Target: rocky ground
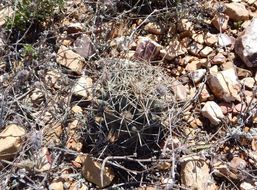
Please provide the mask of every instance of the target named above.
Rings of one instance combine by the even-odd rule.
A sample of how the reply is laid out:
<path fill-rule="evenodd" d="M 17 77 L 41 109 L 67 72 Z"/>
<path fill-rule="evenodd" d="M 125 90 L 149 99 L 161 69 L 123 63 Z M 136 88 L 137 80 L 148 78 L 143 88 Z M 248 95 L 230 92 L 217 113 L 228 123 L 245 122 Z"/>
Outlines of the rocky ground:
<path fill-rule="evenodd" d="M 23 15 L 19 19 L 28 19 L 18 26 L 17 16 L 23 11 L 34 12 L 33 8 L 19 9 L 17 2 L 3 1 L 0 5 L 0 166 L 0 189 L 41 189 L 60 190 L 113 189 L 163 189 L 218 190 L 229 189 L 252 190 L 257 189 L 257 25 L 257 0 L 209 1 L 205 0 L 175 1 L 156 1 L 66 0 L 62 6 L 54 8 L 44 20 L 34 15 L 27 18 Z M 34 8 L 40 10 L 35 0 Z"/>

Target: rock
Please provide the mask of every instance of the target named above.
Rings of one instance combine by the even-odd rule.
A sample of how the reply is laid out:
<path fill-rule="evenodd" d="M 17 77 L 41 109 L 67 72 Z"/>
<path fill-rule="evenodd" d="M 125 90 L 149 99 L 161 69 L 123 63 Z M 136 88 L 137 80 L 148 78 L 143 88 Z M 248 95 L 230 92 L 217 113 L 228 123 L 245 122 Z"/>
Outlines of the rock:
<path fill-rule="evenodd" d="M 229 178 L 234 180 L 238 180 L 238 176 L 234 173 L 231 171 L 230 170 L 227 165 L 227 164 L 222 163 L 222 162 L 219 161 L 217 162 L 213 165 L 213 173 L 216 175 L 220 177 L 224 177 L 225 176 Z"/>
<path fill-rule="evenodd" d="M 243 170 L 245 169 L 247 165 L 246 161 L 239 157 L 234 157 L 230 162 L 229 166 L 235 170 Z"/>
<path fill-rule="evenodd" d="M 2 27 L 6 22 L 6 18 L 9 17 L 13 17 L 11 16 L 15 13 L 14 12 L 11 6 L 7 6 L 9 7 L 6 7 L 0 10 L 0 27 Z"/>
<path fill-rule="evenodd" d="M 197 70 L 201 68 L 202 64 L 200 61 L 201 60 L 194 60 L 190 62 L 186 65 L 185 70 L 189 72 Z"/>
<path fill-rule="evenodd" d="M 97 161 L 92 160 L 92 158 L 88 155 L 86 155 L 85 158 L 82 169 L 82 174 L 84 178 L 90 182 L 94 183 L 96 185 L 100 188 L 103 188 L 109 186 L 112 182 L 115 176 L 111 168 L 106 166 L 103 168 L 102 169 L 102 164 Z"/>
<path fill-rule="evenodd" d="M 76 151 L 79 152 L 81 151 L 83 145 L 81 141 L 80 135 L 77 132 L 81 130 L 82 130 L 78 120 L 75 120 L 70 123 L 69 123 L 66 132 L 67 130 L 68 141 L 67 139 L 66 145 L 67 149 L 71 149 Z"/>
<path fill-rule="evenodd" d="M 47 147 L 42 147 L 40 150 L 38 155 L 37 156 L 38 159 L 36 160 L 38 161 L 36 167 L 40 172 L 42 172 L 47 171 L 51 169 L 52 159 Z"/>
<path fill-rule="evenodd" d="M 61 74 L 56 70 L 50 70 L 52 71 L 48 71 L 46 74 L 45 78 L 45 82 L 49 87 L 53 87 L 57 89 L 60 89 L 61 87 L 60 83 L 59 82 L 61 81 L 59 81 L 61 78 Z"/>
<path fill-rule="evenodd" d="M 192 39 L 196 42 L 201 44 L 205 43 L 204 42 L 205 35 L 202 33 L 195 33 L 192 35 Z"/>
<path fill-rule="evenodd" d="M 203 102 L 208 101 L 206 100 L 211 100 L 212 96 L 209 92 L 205 83 L 204 85 L 202 82 L 200 89 L 202 89 L 200 95 L 200 101 Z"/>
<path fill-rule="evenodd" d="M 240 185 L 240 190 L 252 190 L 256 189 L 257 186 L 253 185 L 250 183 L 246 182 L 242 182 Z"/>
<path fill-rule="evenodd" d="M 248 11 L 242 3 L 226 3 L 225 5 L 225 9 L 224 13 L 229 16 L 230 19 L 234 21 L 241 21 L 248 20 L 249 18 L 249 13 Z"/>
<path fill-rule="evenodd" d="M 218 44 L 222 47 L 230 46 L 233 45 L 234 41 L 234 39 L 226 34 L 224 33 L 220 33 L 222 34 L 218 34 Z"/>
<path fill-rule="evenodd" d="M 164 33 L 163 27 L 159 24 L 155 22 L 150 22 L 146 24 L 144 28 L 144 30 L 145 30 L 150 33 L 157 35 L 160 35 Z"/>
<path fill-rule="evenodd" d="M 77 34 L 83 31 L 85 26 L 83 26 L 85 25 L 79 22 L 73 23 L 67 22 L 65 28 L 66 26 L 67 33 L 70 34 Z"/>
<path fill-rule="evenodd" d="M 84 62 L 84 58 L 82 57 L 78 54 L 74 52 L 70 49 L 64 46 L 61 46 L 58 51 L 56 60 L 58 64 L 60 64 L 70 69 L 75 72 L 79 73 L 79 74 L 81 73 L 83 68 L 84 68 L 85 63 Z"/>
<path fill-rule="evenodd" d="M 211 63 L 215 64 L 220 65 L 226 62 L 226 58 L 223 54 L 219 53 L 218 54 L 214 56 Z"/>
<path fill-rule="evenodd" d="M 209 172 L 210 172 L 210 170 L 207 163 L 203 160 L 199 158 L 196 158 L 190 157 L 190 159 L 186 159 L 186 161 L 182 161 L 181 164 L 181 183 L 186 187 L 189 189 L 206 190 L 206 189 L 211 190 L 215 190 L 216 188 L 216 186 L 213 179 Z"/>
<path fill-rule="evenodd" d="M 254 18 L 249 26 L 244 30 L 243 34 L 239 36 L 236 40 L 235 45 L 235 52 L 248 67 L 257 67 L 257 30 L 256 32 L 257 24 L 257 18 Z"/>
<path fill-rule="evenodd" d="M 212 25 L 219 31 L 223 31 L 227 30 L 229 18 L 229 16 L 226 16 L 228 15 L 221 13 L 217 13 L 219 14 L 216 14 L 212 20 Z"/>
<path fill-rule="evenodd" d="M 249 70 L 238 67 L 236 67 L 236 70 L 238 77 L 244 78 L 247 77 L 251 77 L 252 75 L 251 71 Z"/>
<path fill-rule="evenodd" d="M 26 133 L 24 129 L 22 127 L 15 124 L 11 124 L 7 126 L 6 126 L 4 130 L 0 133 L 0 160 L 5 159 L 10 159 L 14 158 L 15 154 L 19 151 L 22 146 L 23 138 L 24 137 Z"/>
<path fill-rule="evenodd" d="M 64 190 L 64 187 L 63 182 L 59 181 L 60 182 L 52 182 L 49 186 L 49 190 Z"/>
<path fill-rule="evenodd" d="M 235 114 L 244 113 L 246 108 L 246 104 L 242 102 L 237 104 L 233 107 L 233 114 Z"/>
<path fill-rule="evenodd" d="M 186 101 L 187 99 L 187 92 L 188 90 L 183 84 L 176 80 L 174 80 L 172 84 L 172 90 L 174 93 L 176 98 L 181 101 Z"/>
<path fill-rule="evenodd" d="M 155 59 L 158 54 L 159 54 L 162 47 L 162 46 L 157 43 L 148 37 L 139 37 L 139 38 L 135 52 L 134 57 L 137 59 L 141 61 L 146 61 L 148 62 Z"/>
<path fill-rule="evenodd" d="M 179 32 L 186 32 L 190 33 L 193 29 L 193 23 L 187 19 L 180 19 L 177 25 L 177 28 Z"/>
<path fill-rule="evenodd" d="M 203 45 L 195 42 L 191 43 L 188 47 L 188 52 L 192 54 L 192 55 L 199 56 L 200 51 L 203 49 Z"/>
<path fill-rule="evenodd" d="M 213 49 L 210 47 L 207 46 L 203 48 L 200 52 L 200 56 L 202 57 L 206 57 L 211 53 L 213 52 Z"/>
<path fill-rule="evenodd" d="M 206 69 L 198 69 L 196 70 L 191 72 L 190 74 L 191 78 L 194 83 L 198 83 L 205 75 L 206 73 Z"/>
<path fill-rule="evenodd" d="M 166 48 L 161 50 L 160 52 L 160 56 L 167 60 L 171 60 L 175 58 L 176 57 L 183 55 L 185 55 L 187 53 L 187 49 L 183 46 L 181 44 L 178 40 L 179 39 L 173 39 Z"/>
<path fill-rule="evenodd" d="M 215 73 L 211 73 L 207 82 L 209 87 L 215 96 L 226 101 L 227 102 L 235 101 L 236 100 L 240 101 L 240 98 L 239 93 L 241 88 L 240 84 L 237 79 L 237 76 L 235 72 L 234 68 L 233 68 Z"/>
<path fill-rule="evenodd" d="M 85 58 L 89 58 L 94 55 L 95 51 L 93 44 L 89 36 L 87 35 L 82 35 L 82 36 L 76 39 L 74 43 L 74 48 L 73 46 L 74 51 L 80 55 L 81 56 Z"/>
<path fill-rule="evenodd" d="M 31 93 L 30 98 L 33 103 L 37 103 L 42 101 L 44 96 L 43 92 L 38 88 L 37 87 L 34 91 L 33 89 L 32 95 Z"/>
<path fill-rule="evenodd" d="M 216 125 L 220 124 L 220 123 L 224 117 L 222 110 L 214 101 L 209 101 L 207 102 L 206 102 L 204 106 L 201 111 L 201 112 L 204 117 L 208 118 L 210 122 L 214 125 Z"/>
<path fill-rule="evenodd" d="M 255 84 L 255 80 L 253 77 L 248 77 L 244 78 L 240 81 L 243 86 L 245 86 L 250 89 L 253 89 L 254 85 L 256 85 L 257 85 L 257 84 Z"/>
<path fill-rule="evenodd" d="M 44 142 L 45 146 L 57 146 L 61 145 L 61 136 L 63 132 L 63 129 L 61 124 L 57 122 L 57 123 L 52 124 L 45 127 L 43 135 L 44 139 Z"/>
<path fill-rule="evenodd" d="M 205 37 L 204 41 L 206 45 L 211 46 L 215 45 L 218 41 L 217 35 L 209 33 L 207 33 Z"/>
<path fill-rule="evenodd" d="M 82 76 L 82 78 L 81 76 L 75 85 L 73 89 L 73 91 L 72 91 L 75 96 L 80 96 L 89 101 L 92 99 L 92 93 L 93 81 L 90 77 L 84 76 Z"/>

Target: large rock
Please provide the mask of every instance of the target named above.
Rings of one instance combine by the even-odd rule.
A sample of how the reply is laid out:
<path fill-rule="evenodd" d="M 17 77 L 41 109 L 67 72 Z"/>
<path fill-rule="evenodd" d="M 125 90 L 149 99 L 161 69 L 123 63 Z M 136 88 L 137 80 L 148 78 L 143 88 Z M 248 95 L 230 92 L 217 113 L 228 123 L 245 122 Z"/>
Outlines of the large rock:
<path fill-rule="evenodd" d="M 231 102 L 236 100 L 240 101 L 240 95 L 239 97 L 240 88 L 240 84 L 237 79 L 237 76 L 234 69 L 235 68 L 231 68 L 226 70 L 218 72 L 211 72 L 207 82 L 209 87 L 215 96 L 226 101 L 227 102 Z"/>
<path fill-rule="evenodd" d="M 214 101 L 208 101 L 208 103 L 207 101 L 201 111 L 203 116 L 209 119 L 210 121 L 213 125 L 217 125 L 221 122 L 224 117 L 222 110 Z"/>
<path fill-rule="evenodd" d="M 11 124 L 7 126 L 6 127 L 0 134 L 0 160 L 5 159 L 10 159 L 14 157 L 15 155 L 20 149 L 22 145 L 24 134 L 25 136 L 25 130 L 21 127 L 17 125 L 13 124 Z"/>
<path fill-rule="evenodd" d="M 187 157 L 188 158 L 182 157 L 181 162 L 181 181 L 183 185 L 189 189 L 206 190 L 206 189 L 211 190 L 215 190 L 216 186 L 213 179 L 209 172 L 210 172 L 210 170 L 208 164 L 203 160 L 200 157 L 194 156 Z"/>
<path fill-rule="evenodd" d="M 224 13 L 228 15 L 231 20 L 236 21 L 241 21 L 248 20 L 249 18 L 249 13 L 245 6 L 245 5 L 241 4 L 243 3 L 237 3 L 233 2 L 231 3 L 226 3 L 225 6 L 225 11 Z"/>
<path fill-rule="evenodd" d="M 236 53 L 248 67 L 257 67 L 257 29 L 256 31 L 257 25 L 257 18 L 254 18 L 251 23 L 245 30 L 242 35 L 238 37 L 235 43 L 235 51 Z"/>
<path fill-rule="evenodd" d="M 75 96 L 79 96 L 84 98 L 88 100 L 91 100 L 92 98 L 92 93 L 93 81 L 90 77 L 84 76 L 82 76 L 77 82 L 74 87 L 72 92 Z"/>
<path fill-rule="evenodd" d="M 97 162 L 99 161 L 95 161 L 88 155 L 86 155 L 83 163 L 82 172 L 82 176 L 87 180 L 95 184 L 100 188 L 103 188 L 109 186 L 112 182 L 114 180 L 115 176 L 111 168 L 106 166 L 103 168 L 101 163 Z"/>

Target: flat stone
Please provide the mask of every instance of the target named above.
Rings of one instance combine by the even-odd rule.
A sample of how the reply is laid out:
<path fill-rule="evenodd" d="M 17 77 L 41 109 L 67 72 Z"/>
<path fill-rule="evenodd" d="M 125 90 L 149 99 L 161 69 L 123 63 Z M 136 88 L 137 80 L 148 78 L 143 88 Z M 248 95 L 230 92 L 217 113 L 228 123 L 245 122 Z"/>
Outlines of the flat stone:
<path fill-rule="evenodd" d="M 174 80 L 172 84 L 172 90 L 174 93 L 176 98 L 181 101 L 186 101 L 188 97 L 187 96 L 188 89 L 180 82 L 176 80 Z"/>
<path fill-rule="evenodd" d="M 200 52 L 200 56 L 202 57 L 206 57 L 213 52 L 213 49 L 211 47 L 207 46 L 203 48 Z"/>
<path fill-rule="evenodd" d="M 221 108 L 220 108 L 218 104 L 217 104 L 213 101 L 208 101 L 208 103 L 207 101 L 201 111 L 202 115 L 207 118 L 208 118 L 210 122 L 214 125 L 217 125 L 221 123 L 222 119 L 224 119 L 225 116 L 224 115 Z"/>
<path fill-rule="evenodd" d="M 74 52 L 70 49 L 64 46 L 61 46 L 58 51 L 57 54 L 56 62 L 70 69 L 71 70 L 80 74 L 81 73 L 83 69 L 85 64 L 84 59 L 83 57 L 82 57 L 78 54 Z"/>
<path fill-rule="evenodd" d="M 239 94 L 241 87 L 240 83 L 238 82 L 236 73 L 235 72 L 234 68 L 233 68 L 215 73 L 210 73 L 210 76 L 207 82 L 209 87 L 215 96 L 226 101 L 227 102 L 235 101 L 236 100 L 240 101 L 240 97 Z"/>
<path fill-rule="evenodd" d="M 216 34 L 207 33 L 204 40 L 206 45 L 211 46 L 215 45 L 218 41 L 218 38 Z"/>
<path fill-rule="evenodd" d="M 247 77 L 251 77 L 252 75 L 251 71 L 249 70 L 238 67 L 236 67 L 236 70 L 238 77 L 244 78 Z"/>
<path fill-rule="evenodd" d="M 111 168 L 106 166 L 105 166 L 102 171 L 102 165 L 100 162 L 96 161 L 95 161 L 88 155 L 86 155 L 83 163 L 82 172 L 82 176 L 87 180 L 93 183 L 99 187 L 99 188 L 103 188 L 109 186 L 112 182 L 113 181 L 115 176 L 114 173 Z"/>
<path fill-rule="evenodd" d="M 14 158 L 15 154 L 21 149 L 23 140 L 24 140 L 23 137 L 24 137 L 26 133 L 24 128 L 15 124 L 11 124 L 7 126 L 6 126 L 4 130 L 0 133 L 0 160 L 5 159 L 10 159 Z"/>
<path fill-rule="evenodd" d="M 228 15 L 231 20 L 236 21 L 241 21 L 248 20 L 249 18 L 249 12 L 246 8 L 242 3 L 226 3 L 225 5 L 225 9 L 224 13 Z"/>
<path fill-rule="evenodd" d="M 252 190 L 256 189 L 257 186 L 256 185 L 252 185 L 251 183 L 246 182 L 242 182 L 240 185 L 240 190 Z"/>
<path fill-rule="evenodd" d="M 248 67 L 257 67 L 257 29 L 256 31 L 257 25 L 257 18 L 254 18 L 249 26 L 244 30 L 243 34 L 239 36 L 236 40 L 235 45 L 235 52 Z"/>

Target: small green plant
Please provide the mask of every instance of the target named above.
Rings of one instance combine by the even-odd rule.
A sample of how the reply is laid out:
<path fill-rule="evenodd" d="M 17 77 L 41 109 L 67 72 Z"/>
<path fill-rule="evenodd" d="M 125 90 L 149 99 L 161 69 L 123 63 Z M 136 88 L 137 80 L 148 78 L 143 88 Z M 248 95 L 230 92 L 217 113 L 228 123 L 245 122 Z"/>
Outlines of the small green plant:
<path fill-rule="evenodd" d="M 21 33 L 18 35 L 22 35 L 28 30 L 32 29 L 35 31 L 39 31 L 34 29 L 37 28 L 42 28 L 48 22 L 55 12 L 55 10 L 59 10 L 58 9 L 63 7 L 64 1 L 65 0 L 16 0 L 15 7 L 15 12 L 14 16 L 7 18 L 6 27 L 7 30 L 14 34 L 17 33 Z"/>
<path fill-rule="evenodd" d="M 37 52 L 31 44 L 25 44 L 23 47 L 23 51 L 22 56 L 25 58 L 29 59 L 36 58 L 37 56 Z"/>

